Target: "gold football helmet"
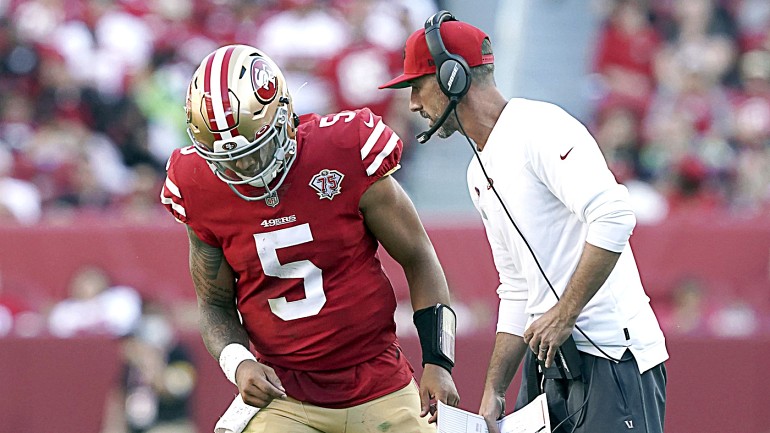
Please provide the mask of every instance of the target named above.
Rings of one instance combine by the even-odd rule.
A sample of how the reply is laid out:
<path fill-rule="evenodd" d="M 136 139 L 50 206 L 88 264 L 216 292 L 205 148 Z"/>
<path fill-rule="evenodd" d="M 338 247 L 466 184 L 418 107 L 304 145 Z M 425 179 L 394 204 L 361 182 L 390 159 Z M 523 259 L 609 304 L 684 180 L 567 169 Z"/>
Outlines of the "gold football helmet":
<path fill-rule="evenodd" d="M 196 152 L 207 161 L 218 178 L 229 185 L 238 196 L 249 201 L 262 200 L 274 195 L 284 180 L 296 154 L 296 120 L 286 82 L 278 66 L 261 51 L 247 45 L 230 45 L 219 48 L 204 59 L 194 74 L 188 88 L 185 108 L 188 126 L 187 130 Z M 236 186 L 246 184 L 255 187 L 257 192 L 253 195 L 242 192 Z"/>

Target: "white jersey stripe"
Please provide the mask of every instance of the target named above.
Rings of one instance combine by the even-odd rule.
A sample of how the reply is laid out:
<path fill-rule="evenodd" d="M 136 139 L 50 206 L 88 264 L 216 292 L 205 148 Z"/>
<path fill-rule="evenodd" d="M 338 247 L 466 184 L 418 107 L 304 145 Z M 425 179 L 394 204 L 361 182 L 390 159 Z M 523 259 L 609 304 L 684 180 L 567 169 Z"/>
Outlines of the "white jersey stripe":
<path fill-rule="evenodd" d="M 232 139 L 232 134 L 228 131 L 223 131 L 228 129 L 227 119 L 223 107 L 223 97 L 229 97 L 229 95 L 222 95 L 220 82 L 222 73 L 227 74 L 229 69 L 229 65 L 223 65 L 223 59 L 227 51 L 227 47 L 219 49 L 215 52 L 210 76 L 210 83 L 212 106 L 215 117 L 216 128 L 221 131 L 222 139 Z"/>
<path fill-rule="evenodd" d="M 160 196 L 161 199 L 161 203 L 164 204 L 170 205 L 172 209 L 178 213 L 179 214 L 186 217 L 186 211 L 184 207 L 179 204 L 175 202 L 174 202 L 172 198 L 166 197 L 164 195 L 162 190 Z"/>
<path fill-rule="evenodd" d="M 383 150 L 380 152 L 370 166 L 366 170 L 367 175 L 370 176 L 375 173 L 382 163 L 385 158 L 390 155 L 395 148 L 399 140 L 397 134 L 393 133 L 390 138 Z"/>
<path fill-rule="evenodd" d="M 375 127 L 371 134 L 368 138 L 365 144 L 361 149 L 361 157 L 363 161 L 369 154 L 376 143 L 379 139 L 385 129 L 385 124 L 380 120 Z"/>
<path fill-rule="evenodd" d="M 171 181 L 169 177 L 166 177 L 165 184 L 166 189 L 170 192 L 177 197 L 182 198 L 181 194 L 177 186 Z"/>

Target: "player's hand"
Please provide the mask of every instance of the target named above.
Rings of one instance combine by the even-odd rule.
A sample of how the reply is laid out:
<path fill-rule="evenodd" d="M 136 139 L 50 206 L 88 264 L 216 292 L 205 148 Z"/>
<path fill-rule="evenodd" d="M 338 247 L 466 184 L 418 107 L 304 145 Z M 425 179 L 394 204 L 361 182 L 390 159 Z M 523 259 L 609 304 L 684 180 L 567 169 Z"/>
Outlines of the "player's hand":
<path fill-rule="evenodd" d="M 247 360 L 240 363 L 237 368 L 235 377 L 238 388 L 243 400 L 246 404 L 260 408 L 265 408 L 274 398 L 286 398 L 286 392 L 275 372 L 272 368 L 261 363 L 251 360 Z"/>
<path fill-rule="evenodd" d="M 485 420 L 489 433 L 500 433 L 496 422 L 504 415 L 505 409 L 505 397 L 496 393 L 491 389 L 485 389 L 480 406 L 479 413 Z"/>
<path fill-rule="evenodd" d="M 558 302 L 556 305 L 531 324 L 525 331 L 523 335 L 524 341 L 535 354 L 540 361 L 545 360 L 546 369 L 552 366 L 558 349 L 570 335 L 575 323 L 576 317 L 561 313 Z"/>
<path fill-rule="evenodd" d="M 425 364 L 420 383 L 420 397 L 422 409 L 420 416 L 423 417 L 430 414 L 429 423 L 435 423 L 437 419 L 438 415 L 434 401 L 440 401 L 451 406 L 458 406 L 460 399 L 455 384 L 449 372 L 442 367 L 432 364 Z"/>

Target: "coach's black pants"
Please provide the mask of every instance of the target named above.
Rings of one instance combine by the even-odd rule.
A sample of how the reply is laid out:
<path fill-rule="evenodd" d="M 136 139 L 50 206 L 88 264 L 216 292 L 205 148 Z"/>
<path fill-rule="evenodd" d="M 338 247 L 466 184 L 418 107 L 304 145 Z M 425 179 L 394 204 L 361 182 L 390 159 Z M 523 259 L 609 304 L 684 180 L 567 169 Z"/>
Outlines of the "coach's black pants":
<path fill-rule="evenodd" d="M 663 433 L 666 395 L 666 370 L 663 362 L 640 375 L 636 361 L 628 349 L 619 363 L 580 352 L 582 364 L 582 379 L 571 381 L 556 379 L 546 379 L 544 383 L 550 414 L 553 433 Z M 523 378 L 516 404 L 515 411 L 524 406 L 537 391 L 533 393 L 528 388 L 534 382 L 525 380 L 536 367 L 533 353 L 529 350 L 523 364 Z M 558 429 L 553 428 L 564 421 Z"/>

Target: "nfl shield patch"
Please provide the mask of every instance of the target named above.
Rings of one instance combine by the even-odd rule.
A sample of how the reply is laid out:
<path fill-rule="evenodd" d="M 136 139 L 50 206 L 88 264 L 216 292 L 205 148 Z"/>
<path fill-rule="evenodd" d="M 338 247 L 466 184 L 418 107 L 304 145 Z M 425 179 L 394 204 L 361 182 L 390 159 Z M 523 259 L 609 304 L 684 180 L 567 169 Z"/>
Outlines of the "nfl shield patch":
<path fill-rule="evenodd" d="M 276 193 L 274 193 L 269 196 L 265 198 L 265 203 L 270 207 L 276 207 L 279 203 L 279 199 Z"/>
<path fill-rule="evenodd" d="M 312 178 L 309 184 L 317 193 L 321 200 L 325 198 L 331 200 L 335 196 L 341 192 L 341 183 L 344 177 L 343 174 L 336 170 L 324 169 Z"/>

